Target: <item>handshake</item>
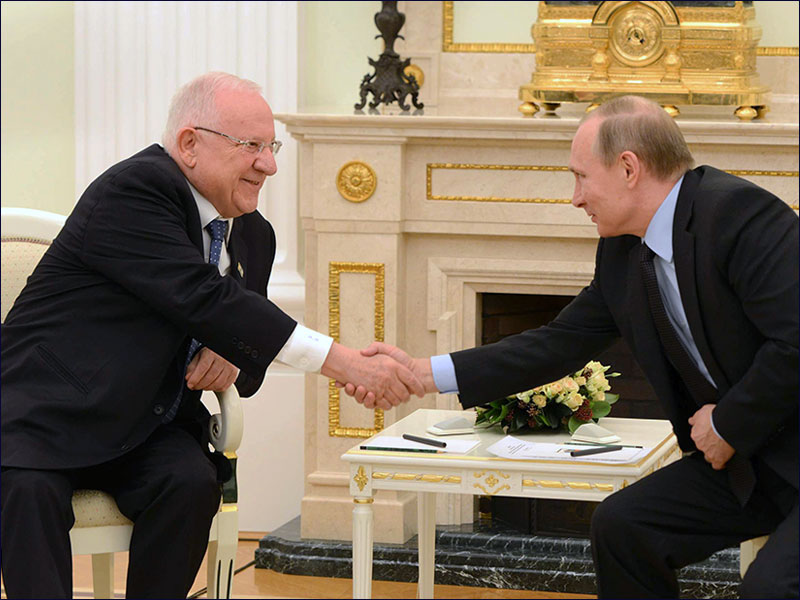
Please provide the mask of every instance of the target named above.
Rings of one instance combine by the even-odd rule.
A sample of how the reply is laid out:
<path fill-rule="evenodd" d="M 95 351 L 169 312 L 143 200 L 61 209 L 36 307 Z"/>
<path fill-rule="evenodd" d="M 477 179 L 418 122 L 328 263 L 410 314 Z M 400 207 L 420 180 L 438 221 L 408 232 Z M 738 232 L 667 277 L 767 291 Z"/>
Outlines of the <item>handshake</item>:
<path fill-rule="evenodd" d="M 345 392 L 367 408 L 389 409 L 409 400 L 411 394 L 421 397 L 428 393 L 437 392 L 433 377 L 429 358 L 413 358 L 399 348 L 380 342 L 374 342 L 360 352 L 334 342 L 321 370 L 322 375 L 336 380 L 338 387 L 343 388 Z"/>

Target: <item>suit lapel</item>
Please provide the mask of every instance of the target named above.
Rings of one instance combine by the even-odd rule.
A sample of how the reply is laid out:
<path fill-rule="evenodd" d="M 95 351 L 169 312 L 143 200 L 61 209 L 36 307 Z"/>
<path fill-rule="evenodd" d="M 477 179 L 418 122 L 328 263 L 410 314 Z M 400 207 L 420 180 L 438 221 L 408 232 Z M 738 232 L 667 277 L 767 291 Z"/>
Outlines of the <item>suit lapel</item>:
<path fill-rule="evenodd" d="M 239 282 L 244 286 L 244 281 L 247 270 L 247 246 L 244 240 L 243 227 L 242 220 L 237 218 L 233 220 L 233 225 L 229 241 L 228 248 L 231 260 L 231 266 L 229 275 Z"/>
<path fill-rule="evenodd" d="M 679 194 L 676 207 L 673 228 L 673 255 L 681 300 L 691 333 L 700 354 L 709 372 L 721 393 L 725 392 L 730 386 L 709 347 L 703 324 L 698 296 L 695 249 L 695 235 L 689 230 L 697 184 L 697 176 L 692 170 L 686 174 Z"/>

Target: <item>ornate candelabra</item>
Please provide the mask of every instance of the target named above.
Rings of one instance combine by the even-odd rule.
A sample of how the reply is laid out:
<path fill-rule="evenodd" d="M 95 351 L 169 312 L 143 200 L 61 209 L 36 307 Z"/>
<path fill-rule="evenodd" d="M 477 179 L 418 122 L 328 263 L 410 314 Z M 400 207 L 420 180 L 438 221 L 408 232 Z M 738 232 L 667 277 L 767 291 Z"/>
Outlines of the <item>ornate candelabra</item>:
<path fill-rule="evenodd" d="M 405 111 L 411 108 L 404 101 L 410 93 L 413 105 L 418 109 L 422 109 L 424 104 L 418 101 L 419 85 L 414 76 L 403 71 L 410 63 L 410 57 L 402 61 L 393 48 L 395 40 L 399 37 L 404 39 L 399 33 L 405 21 L 405 15 L 397 11 L 397 0 L 393 1 L 383 1 L 381 11 L 375 14 L 374 21 L 381 34 L 374 36 L 384 38 L 385 49 L 377 61 L 368 57 L 369 64 L 376 69 L 374 73 L 365 75 L 361 83 L 360 92 L 360 102 L 354 105 L 358 111 L 366 105 L 368 93 L 372 93 L 374 98 L 368 105 L 373 109 L 381 103 L 389 104 L 396 101 L 401 109 Z"/>

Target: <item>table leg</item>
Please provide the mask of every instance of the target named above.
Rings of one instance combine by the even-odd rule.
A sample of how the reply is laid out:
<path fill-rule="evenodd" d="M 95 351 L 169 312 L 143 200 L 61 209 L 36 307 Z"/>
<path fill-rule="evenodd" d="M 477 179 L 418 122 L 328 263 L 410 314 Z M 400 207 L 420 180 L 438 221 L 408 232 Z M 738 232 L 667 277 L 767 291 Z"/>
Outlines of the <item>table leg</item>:
<path fill-rule="evenodd" d="M 353 591 L 353 598 L 371 598 L 372 569 L 373 555 L 373 498 L 355 497 L 353 515 L 353 565 L 352 569 Z"/>
<path fill-rule="evenodd" d="M 435 547 L 435 518 L 436 494 L 429 492 L 418 492 L 418 549 L 419 573 L 417 598 L 434 598 Z"/>

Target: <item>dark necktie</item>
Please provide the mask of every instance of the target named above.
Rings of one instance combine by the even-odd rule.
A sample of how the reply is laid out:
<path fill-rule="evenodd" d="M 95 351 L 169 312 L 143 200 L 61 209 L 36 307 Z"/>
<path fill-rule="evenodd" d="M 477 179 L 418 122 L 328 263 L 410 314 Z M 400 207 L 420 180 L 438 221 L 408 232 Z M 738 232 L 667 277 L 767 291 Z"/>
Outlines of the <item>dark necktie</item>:
<path fill-rule="evenodd" d="M 646 244 L 641 243 L 640 269 L 652 317 L 667 357 L 685 384 L 695 402 L 699 406 L 711 403 L 716 404 L 718 400 L 717 391 L 700 371 L 679 338 L 666 312 L 659 289 L 653 261 L 654 253 Z M 755 475 L 751 462 L 736 452 L 726 465 L 728 471 L 731 488 L 742 506 L 748 501 L 755 484 Z"/>
<path fill-rule="evenodd" d="M 212 238 L 209 250 L 208 264 L 218 265 L 228 226 L 228 222 L 224 220 L 216 219 L 209 223 L 206 227 Z M 173 420 L 176 415 L 182 399 L 186 385 L 184 381 L 180 388 L 178 396 L 164 417 L 163 422 L 169 422 Z M 201 342 L 193 338 L 190 343 L 183 371 L 184 377 L 187 368 L 192 359 L 201 347 Z"/>

